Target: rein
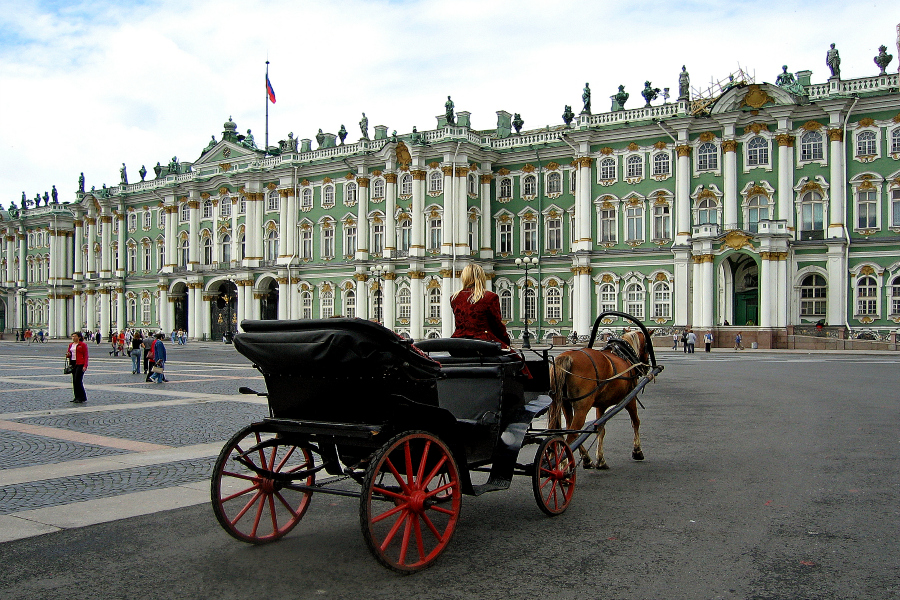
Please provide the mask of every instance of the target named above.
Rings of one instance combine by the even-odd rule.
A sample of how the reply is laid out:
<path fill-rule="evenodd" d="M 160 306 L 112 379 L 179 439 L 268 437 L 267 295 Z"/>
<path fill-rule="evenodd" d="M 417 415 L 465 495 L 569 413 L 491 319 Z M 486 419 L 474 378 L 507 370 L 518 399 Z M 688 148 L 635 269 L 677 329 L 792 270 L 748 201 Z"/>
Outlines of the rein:
<path fill-rule="evenodd" d="M 563 396 L 562 401 L 574 402 L 589 397 L 601 389 L 609 382 L 620 379 L 633 380 L 637 380 L 637 375 L 629 377 L 623 376 L 634 369 L 645 368 L 651 366 L 639 360 L 620 373 L 617 372 L 615 366 L 607 355 L 601 351 L 599 352 L 608 362 L 614 374 L 611 378 L 600 379 L 599 375 L 599 371 L 593 357 L 583 349 L 576 349 L 586 356 L 590 362 L 594 370 L 595 374 L 594 378 L 587 377 L 579 375 L 556 365 L 555 360 L 553 363 L 553 368 L 580 379 L 596 382 L 595 387 L 590 391 L 577 397 Z"/>

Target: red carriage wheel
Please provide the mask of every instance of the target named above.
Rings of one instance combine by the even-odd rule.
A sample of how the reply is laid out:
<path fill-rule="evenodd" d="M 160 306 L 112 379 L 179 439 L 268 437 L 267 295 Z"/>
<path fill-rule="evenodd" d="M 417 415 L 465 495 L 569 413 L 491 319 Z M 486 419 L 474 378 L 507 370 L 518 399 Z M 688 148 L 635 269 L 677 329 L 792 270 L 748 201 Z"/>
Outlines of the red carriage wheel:
<path fill-rule="evenodd" d="M 533 490 L 535 499 L 541 510 L 550 516 L 555 516 L 563 513 L 568 507 L 575 489 L 577 464 L 573 453 L 561 436 L 547 438 L 541 443 L 535 456 L 533 478 Z"/>
<path fill-rule="evenodd" d="M 413 572 L 430 566 L 448 545 L 458 520 L 461 507 L 461 489 L 456 462 L 447 446 L 431 433 L 415 431 L 396 436 L 375 453 L 367 470 L 360 503 L 360 522 L 364 537 L 371 552 L 382 565 L 400 572 Z"/>
<path fill-rule="evenodd" d="M 290 484 L 261 476 L 236 459 L 241 458 L 259 468 L 278 473 L 289 474 L 313 468 L 314 464 L 312 454 L 308 449 L 286 442 L 262 448 L 244 456 L 246 451 L 272 436 L 248 426 L 233 436 L 222 449 L 215 464 L 211 484 L 211 501 L 216 518 L 228 533 L 239 540 L 256 544 L 271 542 L 282 537 L 294 528 L 308 509 L 312 492 L 292 489 Z M 306 478 L 293 482 L 308 485 L 314 485 L 315 475 L 311 474 Z"/>

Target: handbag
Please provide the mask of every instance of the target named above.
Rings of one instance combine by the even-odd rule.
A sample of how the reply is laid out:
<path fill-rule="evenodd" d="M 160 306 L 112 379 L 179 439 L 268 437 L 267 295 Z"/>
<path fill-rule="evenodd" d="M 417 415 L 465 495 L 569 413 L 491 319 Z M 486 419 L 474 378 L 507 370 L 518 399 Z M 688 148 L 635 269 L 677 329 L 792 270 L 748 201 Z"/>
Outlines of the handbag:
<path fill-rule="evenodd" d="M 74 370 L 74 364 L 70 361 L 71 360 L 67 358 L 65 359 L 64 374 L 69 375 L 67 374 L 72 374 Z"/>
<path fill-rule="evenodd" d="M 151 368 L 151 372 L 161 374 L 165 372 L 163 367 L 154 366 Z"/>

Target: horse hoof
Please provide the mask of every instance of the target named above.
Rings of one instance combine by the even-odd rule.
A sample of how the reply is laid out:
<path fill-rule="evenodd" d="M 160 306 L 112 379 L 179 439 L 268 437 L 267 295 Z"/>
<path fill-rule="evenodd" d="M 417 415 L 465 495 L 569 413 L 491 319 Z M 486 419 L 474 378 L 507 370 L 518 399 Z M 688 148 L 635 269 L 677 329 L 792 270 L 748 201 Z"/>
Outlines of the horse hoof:
<path fill-rule="evenodd" d="M 635 460 L 640 461 L 644 460 L 644 455 L 642 451 L 643 450 L 634 450 L 632 453 L 632 458 Z"/>
<path fill-rule="evenodd" d="M 596 466 L 596 469 L 601 470 L 609 470 L 610 468 L 606 462 L 603 462 L 603 463 Z"/>
<path fill-rule="evenodd" d="M 594 463 L 589 459 L 585 458 L 582 461 L 582 465 L 584 469 L 590 469 L 595 468 L 595 467 Z"/>

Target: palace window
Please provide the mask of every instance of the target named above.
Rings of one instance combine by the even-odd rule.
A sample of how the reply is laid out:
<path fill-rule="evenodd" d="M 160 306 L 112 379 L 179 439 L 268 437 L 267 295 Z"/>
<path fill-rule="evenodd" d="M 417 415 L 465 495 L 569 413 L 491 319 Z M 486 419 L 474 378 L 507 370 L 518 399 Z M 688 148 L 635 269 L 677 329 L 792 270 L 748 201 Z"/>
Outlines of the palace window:
<path fill-rule="evenodd" d="M 399 319 L 411 319 L 411 293 L 409 289 L 405 287 L 400 290 L 398 297 Z"/>
<path fill-rule="evenodd" d="M 435 171 L 430 174 L 429 179 L 429 193 L 440 193 L 443 188 L 443 177 L 441 172 Z"/>
<path fill-rule="evenodd" d="M 307 187 L 302 190 L 301 197 L 301 208 L 311 209 L 313 205 L 313 190 Z"/>
<path fill-rule="evenodd" d="M 643 320 L 644 316 L 644 288 L 638 283 L 632 283 L 626 287 L 625 294 L 625 311 L 639 320 Z"/>
<path fill-rule="evenodd" d="M 506 322 L 510 321 L 512 318 L 512 295 L 510 289 L 504 289 L 500 291 L 499 297 L 501 312 L 501 319 Z"/>
<path fill-rule="evenodd" d="M 382 324 L 384 320 L 384 304 L 383 293 L 381 289 L 375 289 L 372 295 L 373 315 L 375 321 Z"/>
<path fill-rule="evenodd" d="M 512 252 L 512 223 L 509 221 L 499 222 L 498 231 L 499 252 L 502 254 L 507 254 Z"/>
<path fill-rule="evenodd" d="M 617 238 L 616 215 L 616 209 L 602 209 L 599 214 L 599 241 L 605 243 L 615 243 Z"/>
<path fill-rule="evenodd" d="M 900 227 L 900 189 L 894 189 L 890 192 L 892 196 L 891 203 L 892 227 Z"/>
<path fill-rule="evenodd" d="M 626 209 L 626 239 L 629 241 L 643 241 L 644 237 L 643 219 L 644 211 L 642 206 L 628 206 Z"/>
<path fill-rule="evenodd" d="M 405 253 L 409 252 L 411 244 L 411 232 L 412 224 L 411 219 L 405 218 L 400 220 L 397 235 L 398 233 L 398 248 L 400 252 Z"/>
<path fill-rule="evenodd" d="M 128 230 L 132 231 L 137 229 L 137 215 L 134 211 L 128 214 Z"/>
<path fill-rule="evenodd" d="M 335 200 L 334 194 L 335 194 L 333 185 L 326 185 L 323 189 L 323 199 L 322 203 L 324 208 L 330 208 L 334 206 Z"/>
<path fill-rule="evenodd" d="M 345 189 L 345 204 L 352 205 L 357 203 L 358 199 L 358 189 L 356 183 L 351 182 L 346 184 Z"/>
<path fill-rule="evenodd" d="M 751 166 L 766 165 L 769 163 L 769 152 L 768 141 L 761 136 L 756 136 L 747 143 L 747 164 Z"/>
<path fill-rule="evenodd" d="M 165 265 L 165 243 L 159 243 L 156 245 L 157 251 L 157 268 L 162 269 Z"/>
<path fill-rule="evenodd" d="M 611 158 L 601 160 L 599 168 L 601 180 L 614 180 L 616 177 L 616 161 Z"/>
<path fill-rule="evenodd" d="M 718 153 L 715 144 L 707 142 L 700 145 L 697 152 L 697 167 L 699 171 L 714 170 L 718 169 Z"/>
<path fill-rule="evenodd" d="M 137 302 L 135 298 L 129 298 L 127 301 L 127 319 L 128 323 L 133 324 L 135 323 L 137 315 Z"/>
<path fill-rule="evenodd" d="M 616 299 L 616 291 L 614 285 L 609 283 L 600 284 L 599 296 L 600 304 L 600 312 L 615 311 L 617 306 Z"/>
<path fill-rule="evenodd" d="M 181 240 L 180 257 L 179 266 L 187 266 L 189 263 L 189 242 L 187 238 Z"/>
<path fill-rule="evenodd" d="M 322 234 L 322 257 L 326 259 L 332 259 L 335 255 L 335 250 L 334 227 L 323 227 Z"/>
<path fill-rule="evenodd" d="M 877 191 L 857 191 L 857 227 L 861 229 L 869 229 L 877 227 Z"/>
<path fill-rule="evenodd" d="M 148 272 L 152 271 L 152 257 L 151 246 L 149 242 L 142 245 L 142 259 L 143 271 Z"/>
<path fill-rule="evenodd" d="M 560 289 L 556 286 L 547 288 L 545 303 L 546 303 L 545 311 L 547 319 L 551 319 L 560 320 L 562 317 L 562 295 Z"/>
<path fill-rule="evenodd" d="M 181 204 L 180 209 L 180 222 L 189 222 L 190 218 L 190 208 L 187 202 Z"/>
<path fill-rule="evenodd" d="M 219 213 L 221 217 L 227 218 L 231 216 L 232 212 L 232 205 L 230 196 L 227 195 L 222 197 L 219 203 Z"/>
<path fill-rule="evenodd" d="M 801 136 L 800 147 L 800 161 L 822 160 L 824 155 L 822 134 L 816 131 L 810 131 Z"/>
<path fill-rule="evenodd" d="M 824 203 L 821 195 L 813 190 L 803 195 L 801 202 L 801 209 L 800 230 L 803 232 L 824 232 Z M 812 239 L 810 236 L 803 239 Z"/>
<path fill-rule="evenodd" d="M 441 315 L 441 291 L 439 287 L 434 287 L 429 290 L 428 297 L 428 310 L 429 318 L 434 319 L 440 319 Z"/>
<path fill-rule="evenodd" d="M 209 236 L 202 238 L 202 265 L 211 265 L 213 262 L 213 249 L 212 240 Z"/>
<path fill-rule="evenodd" d="M 537 222 L 534 220 L 524 220 L 522 224 L 522 233 L 523 237 L 522 242 L 523 248 L 523 252 L 533 252 L 537 251 Z"/>
<path fill-rule="evenodd" d="M 268 232 L 265 239 L 265 260 L 269 261 L 273 261 L 277 260 L 279 252 L 279 236 L 277 231 L 273 229 Z"/>
<path fill-rule="evenodd" d="M 900 127 L 893 129 L 891 136 L 891 153 L 900 153 Z"/>
<path fill-rule="evenodd" d="M 877 283 L 874 277 L 866 276 L 859 279 L 856 286 L 857 296 L 857 315 L 877 315 Z"/>
<path fill-rule="evenodd" d="M 371 248 L 373 253 L 377 254 L 381 254 L 384 249 L 385 226 L 383 222 L 375 222 L 372 226 L 372 241 Z"/>
<path fill-rule="evenodd" d="M 479 221 L 477 215 L 471 212 L 467 221 L 467 240 L 470 251 L 475 251 L 479 249 Z"/>
<path fill-rule="evenodd" d="M 320 318 L 329 318 L 334 316 L 334 297 L 333 292 L 329 291 L 321 292 L 320 299 Z"/>
<path fill-rule="evenodd" d="M 203 204 L 202 213 L 202 218 L 209 219 L 213 217 L 213 205 L 212 201 L 207 199 Z"/>
<path fill-rule="evenodd" d="M 308 291 L 301 292 L 301 299 L 302 313 L 301 318 L 306 319 L 311 319 L 313 314 L 313 302 L 312 293 Z"/>
<path fill-rule="evenodd" d="M 278 211 L 280 208 L 280 201 L 279 194 L 277 190 L 273 190 L 268 194 L 267 199 L 266 212 L 274 211 Z"/>
<path fill-rule="evenodd" d="M 718 204 L 716 200 L 707 198 L 700 201 L 698 205 L 698 224 L 717 224 Z"/>
<path fill-rule="evenodd" d="M 400 182 L 400 194 L 406 196 L 412 195 L 413 178 L 411 174 L 407 173 L 401 177 Z"/>
<path fill-rule="evenodd" d="M 826 313 L 827 291 L 827 284 L 825 278 L 817 274 L 807 275 L 802 281 L 800 288 L 800 315 L 803 317 L 824 317 Z"/>
<path fill-rule="evenodd" d="M 536 196 L 536 177 L 533 175 L 529 175 L 524 178 L 523 183 L 523 196 Z"/>
<path fill-rule="evenodd" d="M 654 219 L 654 239 L 659 240 L 666 240 L 671 239 L 671 217 L 670 206 L 667 204 L 658 204 L 653 207 Z"/>
<path fill-rule="evenodd" d="M 301 259 L 313 259 L 313 236 L 312 227 L 300 230 L 301 244 Z"/>
<path fill-rule="evenodd" d="M 141 320 L 143 324 L 149 324 L 151 321 L 151 298 L 148 296 L 144 296 L 141 300 Z"/>
<path fill-rule="evenodd" d="M 245 196 L 240 196 L 238 203 L 238 214 L 242 215 L 246 214 L 247 210 L 247 202 Z"/>
<path fill-rule="evenodd" d="M 670 155 L 666 152 L 658 152 L 653 157 L 653 176 L 662 176 L 670 174 Z"/>
<path fill-rule="evenodd" d="M 127 272 L 133 273 L 137 271 L 137 248 L 133 245 L 127 247 Z"/>
<path fill-rule="evenodd" d="M 896 276 L 891 283 L 891 315 L 900 315 L 900 276 Z"/>
<path fill-rule="evenodd" d="M 428 221 L 428 235 L 429 245 L 428 249 L 434 251 L 440 251 L 442 240 L 442 219 L 438 216 L 432 216 Z"/>
<path fill-rule="evenodd" d="M 152 226 L 152 213 L 149 209 L 143 212 L 143 229 L 150 229 Z"/>
<path fill-rule="evenodd" d="M 221 260 L 227 267 L 230 263 L 231 259 L 231 239 L 230 235 L 226 234 L 221 237 Z"/>
<path fill-rule="evenodd" d="M 245 234 L 241 234 L 238 241 L 239 246 L 240 250 L 240 259 L 245 260 L 247 256 L 247 242 Z"/>
<path fill-rule="evenodd" d="M 871 156 L 877 154 L 877 141 L 876 134 L 871 131 L 863 131 L 857 135 L 856 142 L 856 152 L 857 156 Z"/>
<path fill-rule="evenodd" d="M 756 195 L 751 197 L 748 203 L 748 230 L 754 233 L 758 233 L 758 224 L 760 220 L 767 220 L 769 217 L 769 209 L 768 198 L 763 195 Z"/>
<path fill-rule="evenodd" d="M 562 219 L 559 217 L 552 217 L 547 219 L 546 225 L 547 231 L 547 237 L 546 246 L 548 251 L 557 251 L 562 249 Z"/>
<path fill-rule="evenodd" d="M 379 178 L 374 181 L 373 188 L 373 198 L 381 199 L 385 197 L 385 181 Z"/>
<path fill-rule="evenodd" d="M 669 320 L 671 313 L 671 290 L 668 282 L 657 282 L 653 287 L 653 314 L 654 318 Z"/>
<path fill-rule="evenodd" d="M 626 177 L 631 178 L 643 178 L 643 160 L 641 156 L 633 155 L 627 158 L 626 163 Z"/>
<path fill-rule="evenodd" d="M 344 316 L 348 318 L 356 318 L 356 293 L 352 290 L 348 290 L 344 292 Z"/>
<path fill-rule="evenodd" d="M 562 194 L 562 175 L 557 172 L 551 172 L 547 179 L 547 192 L 550 194 Z"/>
<path fill-rule="evenodd" d="M 355 225 L 344 224 L 344 236 L 345 240 L 344 251 L 344 256 L 352 258 L 355 254 L 357 250 L 357 229 Z"/>
<path fill-rule="evenodd" d="M 473 196 L 478 196 L 478 182 L 476 175 L 472 174 L 467 175 L 467 194 Z"/>
<path fill-rule="evenodd" d="M 508 178 L 503 178 L 505 179 L 501 179 L 499 189 L 499 199 L 511 199 L 512 195 L 512 180 Z"/>
<path fill-rule="evenodd" d="M 536 295 L 533 287 L 526 287 L 524 291 L 524 319 L 530 322 L 536 321 Z"/>

